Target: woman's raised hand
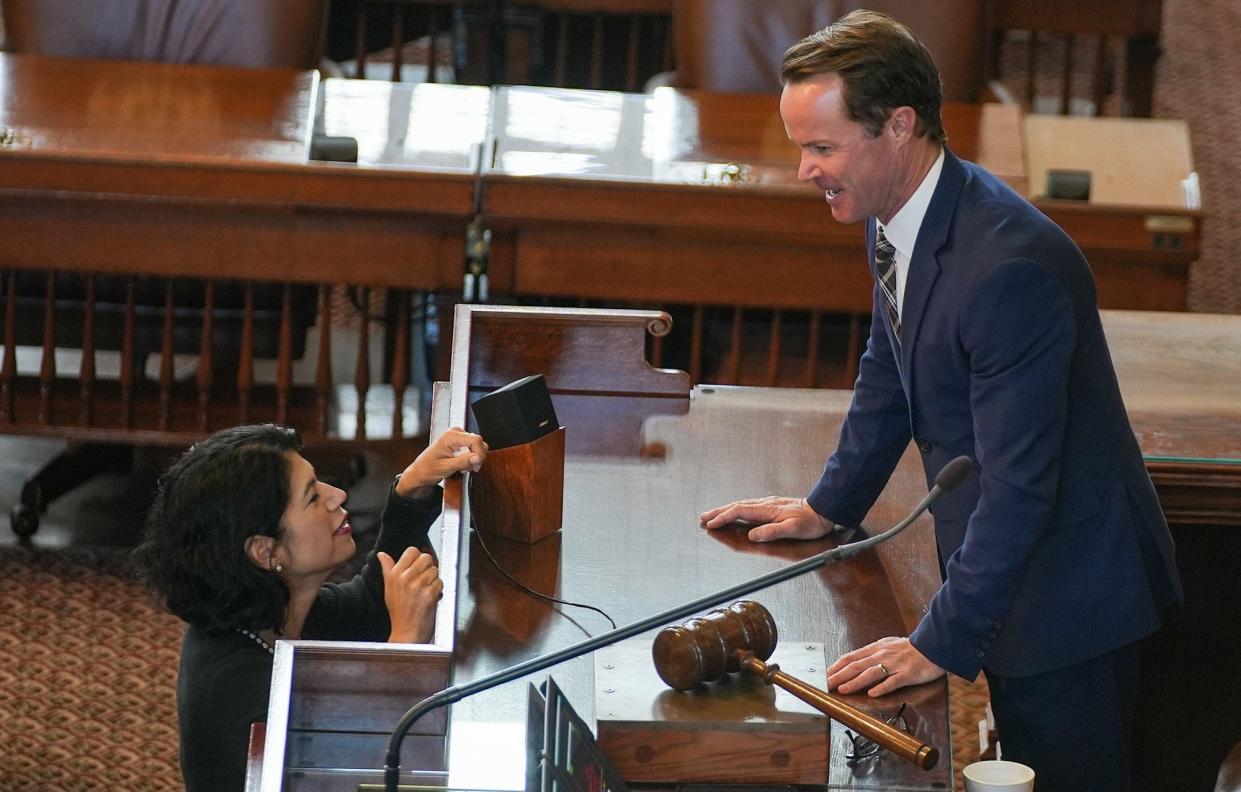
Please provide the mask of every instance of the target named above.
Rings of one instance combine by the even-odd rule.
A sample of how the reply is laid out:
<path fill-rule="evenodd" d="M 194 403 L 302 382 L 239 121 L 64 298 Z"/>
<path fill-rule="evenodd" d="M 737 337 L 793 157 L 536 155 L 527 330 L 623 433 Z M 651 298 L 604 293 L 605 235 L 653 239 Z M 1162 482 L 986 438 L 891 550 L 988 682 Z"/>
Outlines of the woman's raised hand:
<path fill-rule="evenodd" d="M 457 427 L 452 427 L 431 442 L 428 446 L 402 473 L 397 482 L 397 493 L 403 497 L 408 496 L 419 488 L 436 485 L 444 479 L 454 474 L 468 470 L 475 472 L 479 470 L 487 454 L 487 445 L 479 435 L 467 432 Z"/>

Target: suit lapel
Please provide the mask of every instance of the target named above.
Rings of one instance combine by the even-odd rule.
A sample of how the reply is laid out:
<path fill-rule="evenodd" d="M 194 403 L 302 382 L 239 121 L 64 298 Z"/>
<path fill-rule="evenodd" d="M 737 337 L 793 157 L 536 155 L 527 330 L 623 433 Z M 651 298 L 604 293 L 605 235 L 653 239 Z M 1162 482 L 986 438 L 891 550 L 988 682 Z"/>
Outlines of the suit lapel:
<path fill-rule="evenodd" d="M 920 227 L 910 264 L 903 300 L 901 324 L 901 367 L 912 419 L 914 407 L 912 400 L 914 372 L 914 355 L 917 339 L 927 303 L 941 269 L 938 255 L 948 239 L 952 221 L 965 178 L 965 172 L 958 159 L 949 151 L 945 149 L 945 158 L 940 177 Z"/>

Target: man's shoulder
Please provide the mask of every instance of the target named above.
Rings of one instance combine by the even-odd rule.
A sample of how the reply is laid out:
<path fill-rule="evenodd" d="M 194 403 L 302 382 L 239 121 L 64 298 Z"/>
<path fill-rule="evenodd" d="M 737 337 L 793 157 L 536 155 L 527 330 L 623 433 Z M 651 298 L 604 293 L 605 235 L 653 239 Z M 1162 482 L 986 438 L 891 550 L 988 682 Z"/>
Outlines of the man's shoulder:
<path fill-rule="evenodd" d="M 1077 248 L 1064 231 L 1037 207 L 1002 180 L 981 166 L 965 160 L 959 160 L 963 175 L 963 180 L 954 213 L 960 229 L 979 236 L 979 241 L 991 246 L 1002 248 L 1009 244 L 1023 245 L 1027 243 L 1058 248 L 1065 245 L 1065 252 Z"/>
<path fill-rule="evenodd" d="M 1029 212 L 1044 217 L 1029 201 L 996 175 L 976 163 L 965 160 L 958 160 L 963 173 L 962 200 L 980 204 L 1005 208 L 1011 211 L 1015 209 L 1023 213 Z"/>
<path fill-rule="evenodd" d="M 1083 303 L 1094 303 L 1095 293 L 1089 267 L 1079 247 L 1054 221 L 997 177 L 974 163 L 960 161 L 962 185 L 949 221 L 944 252 L 959 265 L 952 269 L 966 279 L 981 278 L 1003 262 L 1028 260 L 1045 268 L 1079 295 Z"/>

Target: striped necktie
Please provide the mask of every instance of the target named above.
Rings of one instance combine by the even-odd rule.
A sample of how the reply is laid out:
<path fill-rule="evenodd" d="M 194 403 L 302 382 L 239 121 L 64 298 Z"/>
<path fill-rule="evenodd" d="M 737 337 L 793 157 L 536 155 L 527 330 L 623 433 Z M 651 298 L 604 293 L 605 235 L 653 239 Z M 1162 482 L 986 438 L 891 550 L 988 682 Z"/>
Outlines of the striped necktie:
<path fill-rule="evenodd" d="M 884 294 L 888 317 L 891 323 L 896 339 L 900 341 L 900 320 L 896 292 L 896 279 L 895 250 L 891 243 L 887 240 L 882 229 L 877 227 L 877 234 L 875 252 L 875 267 L 878 280 Z"/>

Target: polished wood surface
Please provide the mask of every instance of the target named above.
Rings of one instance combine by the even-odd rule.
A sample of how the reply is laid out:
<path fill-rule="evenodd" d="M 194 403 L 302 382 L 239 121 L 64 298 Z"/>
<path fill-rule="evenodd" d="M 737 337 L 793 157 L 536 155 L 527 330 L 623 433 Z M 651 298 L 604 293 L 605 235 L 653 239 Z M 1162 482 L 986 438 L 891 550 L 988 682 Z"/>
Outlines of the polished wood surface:
<path fill-rule="evenodd" d="M 446 97 L 438 87 L 336 81 L 321 86 L 315 72 L 56 59 L 0 54 L 0 125 L 9 130 L 0 149 L 0 247 L 6 322 L 0 418 L 4 431 L 96 440 L 187 443 L 220 426 L 255 420 L 292 422 L 313 442 L 342 437 L 395 437 L 422 432 L 422 424 L 404 401 L 411 385 L 412 317 L 417 309 L 406 290 L 459 289 L 467 226 L 474 211 L 475 176 L 490 103 L 489 90 L 462 88 Z M 331 104 L 318 122 L 325 133 L 357 137 L 361 162 L 355 166 L 307 160 L 318 106 Z M 375 343 L 357 325 L 361 314 L 378 317 Z M 43 359 L 22 365 L 18 347 L 34 345 Z M 80 360 L 55 362 L 61 348 L 82 349 Z M 159 353 L 156 373 L 145 371 L 151 351 Z M 153 349 L 141 341 L 144 332 L 159 338 Z M 45 332 L 32 339 L 36 312 Z M 311 324 L 318 344 L 303 344 Z M 173 359 L 188 352 L 198 355 L 195 362 Z M 151 284 L 152 274 L 173 279 Z"/>
<path fill-rule="evenodd" d="M 340 769 L 381 767 L 391 729 L 409 704 L 448 686 L 451 675 L 451 645 L 414 645 L 305 641 L 281 641 L 277 642 L 261 768 L 261 790 L 340 790 L 343 784 L 367 778 L 368 774 L 343 774 Z M 402 743 L 416 776 L 444 773 L 447 717 L 442 710 L 420 721 Z M 437 628 L 436 641 L 452 638 Z M 451 606 L 439 609 L 451 615 Z"/>
<path fill-rule="evenodd" d="M 11 129 L 12 141 L 3 146 L 6 151 L 29 151 L 49 156 L 56 155 L 156 159 L 242 159 L 260 162 L 304 162 L 307 158 L 318 83 L 317 72 L 288 70 L 202 69 L 176 64 L 157 64 L 124 61 L 84 64 L 81 60 L 0 54 L 0 124 Z"/>
<path fill-rule="evenodd" d="M 389 170 L 471 173 L 476 171 L 487 128 L 491 107 L 491 90 L 485 87 L 428 84 L 404 85 L 374 80 L 329 79 L 322 82 L 321 130 L 325 135 L 351 137 L 358 142 L 358 162 L 365 166 L 383 165 Z"/>
<path fill-rule="evenodd" d="M 1103 311 L 1102 315 L 1111 353 L 1129 415 L 1166 514 L 1172 523 L 1241 526 L 1241 317 L 1226 315 L 1157 313 L 1129 311 Z"/>
<path fill-rule="evenodd" d="M 848 402 L 849 393 L 702 388 L 689 392 L 684 374 L 651 371 L 669 383 L 658 388 L 627 386 L 636 362 L 640 370 L 645 329 L 667 320 L 652 312 L 544 312 L 464 307 L 455 341 L 464 352 L 492 349 L 516 328 L 537 328 L 545 343 L 527 352 L 523 364 L 544 367 L 561 353 L 593 349 L 594 389 L 581 389 L 571 370 L 549 367 L 548 383 L 568 438 L 563 530 L 534 546 L 486 536 L 487 549 L 518 579 L 561 598 L 598 605 L 622 625 L 830 547 L 837 539 L 753 546 L 737 529 L 708 533 L 698 526 L 697 513 L 711 505 L 740 495 L 807 490 L 831 445 Z M 923 522 L 872 553 L 755 595 L 773 613 L 787 642 L 818 641 L 830 657 L 884 635 L 908 632 L 916 624 L 937 582 L 930 523 Z M 453 651 L 453 682 L 468 682 L 609 628 L 601 615 L 552 606 L 514 591 L 481 551 L 477 533 L 457 552 L 441 549 L 441 569 L 457 571 L 456 635 Z M 524 748 L 521 732 L 505 725 L 525 723 L 525 680 L 473 696 L 453 706 L 451 737 L 491 734 L 487 749 L 497 765 Z M 926 772 L 886 755 L 856 771 L 843 764 L 849 739 L 833 724 L 829 783 L 846 786 L 934 789 L 952 785 L 950 766 Z M 906 717 L 921 739 L 948 750 L 946 686 L 941 680 L 874 701 L 863 695 L 842 698 L 885 719 L 906 702 Z M 916 453 L 909 454 L 869 519 L 878 529 L 894 523 L 927 489 Z M 451 387 L 438 390 L 437 423 L 465 421 L 472 382 L 486 382 L 488 366 L 457 356 Z M 594 721 L 594 664 L 589 657 L 565 663 L 550 672 L 583 718 Z M 519 761 L 514 774 L 481 782 L 476 761 L 450 767 L 450 784 L 480 788 L 517 788 L 523 784 Z M 460 481 L 448 481 L 440 538 L 465 536 L 470 514 L 462 509 Z M 587 342 L 589 336 L 618 328 L 638 331 L 624 348 Z M 278 656 L 276 680 L 293 677 L 297 662 L 286 665 Z M 268 753 L 264 765 L 280 767 L 283 754 Z M 500 359 L 504 375 L 514 373 L 511 360 Z M 610 365 L 617 378 L 609 384 L 601 374 Z M 264 789 L 282 788 L 270 774 Z M 294 643 L 292 659 L 303 650 Z"/>
<path fill-rule="evenodd" d="M 1126 406 L 1173 535 L 1185 598 L 1184 606 L 1166 615 L 1164 628 L 1142 643 L 1140 662 L 1143 681 L 1137 702 L 1134 775 L 1136 791 L 1157 792 L 1168 789 L 1209 789 L 1220 760 L 1241 733 L 1241 691 L 1235 683 L 1235 670 L 1241 663 L 1241 653 L 1236 640 L 1236 605 L 1241 599 L 1241 580 L 1235 573 L 1241 549 L 1241 316 L 1104 311 L 1102 318 Z"/>
<path fill-rule="evenodd" d="M 446 282 L 459 286 L 464 227 L 473 210 L 476 152 L 486 126 L 466 88 L 461 103 L 434 101 L 435 85 L 420 89 L 382 84 L 385 90 L 324 88 L 346 106 L 366 155 L 361 166 L 308 162 L 309 139 L 320 90 L 315 73 L 108 61 L 63 61 L 0 53 L 2 124 L 13 130 L 12 142 L 0 148 L 0 196 L 0 261 L 10 266 L 201 276 L 253 277 L 258 274 L 289 280 L 337 280 L 345 255 L 363 282 L 433 288 Z M 390 117 L 389 140 L 400 141 L 400 169 L 388 167 L 375 144 L 374 120 Z M 424 120 L 429 115 L 451 132 L 442 134 Z M 330 130 L 341 135 L 342 122 L 334 119 Z"/>
<path fill-rule="evenodd" d="M 553 371 L 548 383 L 569 439 L 563 530 L 534 545 L 488 536 L 486 546 L 514 576 L 541 591 L 601 607 L 622 624 L 823 550 L 840 539 L 752 545 L 737 528 L 708 533 L 697 525 L 700 510 L 739 496 L 808 491 L 832 445 L 850 398 L 849 392 L 687 386 L 684 374 L 651 370 L 635 353 L 647 328 L 667 329 L 660 314 L 461 307 L 471 321 L 459 323 L 453 383 L 437 389 L 437 423 L 465 421 L 474 383 L 495 383 L 540 370 Z M 1215 443 L 1185 427 L 1184 417 L 1225 409 L 1239 379 L 1228 376 L 1240 358 L 1231 352 L 1235 319 L 1105 311 L 1104 320 L 1124 392 L 1134 403 L 1134 425 L 1149 460 L 1158 452 L 1197 455 L 1176 458 L 1188 478 L 1217 466 L 1239 471 L 1237 421 L 1219 424 Z M 906 633 L 916 625 L 938 582 L 930 521 L 924 518 L 909 531 L 871 553 L 755 594 L 776 618 L 783 642 L 819 642 L 827 660 L 881 636 Z M 454 625 L 453 682 L 471 681 L 609 629 L 600 615 L 554 607 L 516 592 L 483 554 L 478 535 L 465 532 L 471 518 L 462 501 L 461 481 L 448 481 L 439 536 L 442 570 L 457 569 L 455 621 L 437 623 L 437 645 L 446 623 Z M 467 759 L 449 762 L 449 783 L 478 788 L 520 788 L 525 679 L 454 704 L 450 750 L 477 759 L 477 739 L 485 739 L 494 774 Z M 926 774 L 890 756 L 857 771 L 842 763 L 849 742 L 833 724 L 828 783 L 846 788 L 950 788 L 950 766 Z M 863 695 L 842 698 L 885 719 L 903 702 L 915 735 L 947 753 L 946 687 L 939 681 L 872 701 Z M 892 524 L 927 490 L 917 454 L 910 451 L 866 521 L 877 530 Z M 579 658 L 550 671 L 586 720 L 594 718 L 598 676 L 589 658 Z M 1144 379 L 1159 365 L 1180 380 L 1198 379 L 1178 396 L 1150 406 L 1143 401 Z M 1184 655 L 1188 641 L 1144 659 L 1158 680 L 1177 678 L 1165 654 Z M 1160 345 L 1199 343 L 1205 349 L 1198 364 L 1184 364 Z M 550 364 L 563 353 L 587 367 L 585 377 Z M 510 337 L 524 340 L 522 354 L 493 354 Z M 590 343 L 591 335 L 628 333 L 628 342 Z M 1195 592 L 1190 610 L 1197 625 L 1202 605 Z M 292 678 L 292 667 L 278 662 L 277 677 Z M 1171 327 L 1164 340 L 1153 339 L 1162 323 Z M 1159 489 L 1163 499 L 1178 485 L 1166 482 Z M 666 384 L 641 384 L 646 376 L 667 379 Z M 352 660 L 365 668 L 365 655 L 353 651 Z M 1225 365 L 1218 379 L 1212 355 Z M 334 700 L 356 708 L 348 694 Z M 383 730 L 378 716 L 368 729 Z"/>
<path fill-rule="evenodd" d="M 478 472 L 472 479 L 471 502 L 485 530 L 497 536 L 533 544 L 559 531 L 562 525 L 565 453 L 565 429 L 561 427 L 535 440 L 504 448 L 492 449 L 488 455 L 486 468 Z"/>
<path fill-rule="evenodd" d="M 1188 298 L 1188 267 L 1199 255 L 1202 214 L 1198 176 L 1194 168 L 1188 126 L 1180 120 L 1093 118 L 1029 115 L 1024 118 L 1028 184 L 1027 196 L 1056 222 L 1084 249 L 1090 262 L 1103 307 L 1184 311 Z M 1084 170 L 1091 174 L 1090 199 L 1085 202 L 1047 199 L 1047 172 L 1051 169 Z"/>
<path fill-rule="evenodd" d="M 1241 316 L 1225 315 L 1128 311 L 1103 311 L 1101 315 L 1126 405 L 1131 414 L 1146 415 L 1162 414 L 1181 420 L 1195 418 L 1218 418 L 1216 431 L 1196 433 L 1194 427 L 1180 424 L 1174 434 L 1165 427 L 1159 435 L 1142 436 L 1143 451 L 1150 457 L 1215 458 L 1241 461 L 1241 439 L 1236 430 L 1241 423 Z"/>
<path fill-rule="evenodd" d="M 782 664 L 771 658 L 777 643 L 778 629 L 769 611 L 755 600 L 743 600 L 692 619 L 681 625 L 665 628 L 656 635 L 651 647 L 651 654 L 657 674 L 668 687 L 683 692 L 725 679 L 728 673 L 746 672 L 788 692 L 817 710 L 882 746 L 897 756 L 924 769 L 932 769 L 938 761 L 938 750 L 882 721 L 843 702 L 819 687 L 818 678 L 826 672 L 814 667 L 810 682 L 781 670 Z M 678 731 L 677 717 L 666 718 L 665 730 Z M 714 780 L 727 780 L 728 773 L 724 772 Z M 679 697 L 685 702 L 691 697 Z"/>
<path fill-rule="evenodd" d="M 632 782 L 665 784 L 703 782 L 762 785 L 823 783 L 829 768 L 830 721 L 822 712 L 781 687 L 769 685 L 753 673 L 731 674 L 725 679 L 686 692 L 672 690 L 660 679 L 651 660 L 652 647 L 650 638 L 634 638 L 597 651 L 594 660 L 596 716 L 594 729 L 599 746 L 623 778 Z M 826 663 L 822 643 L 801 641 L 776 647 L 772 660 L 794 676 L 812 680 L 824 678 Z"/>
<path fill-rule="evenodd" d="M 258 792 L 261 788 L 263 749 L 264 750 L 266 726 L 266 722 L 251 723 L 247 754 L 245 781 L 245 792 Z"/>
<path fill-rule="evenodd" d="M 754 546 L 739 531 L 703 532 L 696 514 L 713 504 L 746 494 L 806 491 L 832 443 L 848 400 L 848 393 L 699 388 L 686 397 L 663 397 L 657 401 L 683 404 L 679 413 L 659 404 L 640 420 L 619 405 L 637 396 L 564 392 L 549 378 L 558 415 L 567 428 L 570 448 L 566 466 L 564 528 L 549 557 L 507 556 L 507 546 L 491 549 L 521 579 L 550 579 L 558 597 L 600 605 L 621 625 L 825 549 L 836 539 Z M 771 610 L 787 639 L 821 641 L 831 656 L 881 636 L 913 628 L 937 583 L 929 522 L 868 556 L 762 592 L 755 597 Z M 596 614 L 562 613 L 544 603 L 512 595 L 509 585 L 480 553 L 474 536 L 462 556 L 460 591 L 471 593 L 459 609 L 455 680 L 472 680 L 608 628 Z M 947 746 L 946 687 L 939 681 L 874 702 L 861 695 L 845 698 L 864 709 L 887 711 L 906 701 L 919 735 L 934 745 Z M 894 523 L 927 488 L 915 454 L 909 455 L 869 519 L 880 528 Z M 504 688 L 480 694 L 454 706 L 454 721 L 479 722 L 520 719 L 525 708 L 521 691 Z M 951 777 L 947 767 L 926 774 L 888 756 L 867 769 L 869 781 L 929 789 Z M 551 671 L 581 715 L 593 717 L 592 668 L 585 657 Z M 514 313 L 515 322 L 542 324 L 548 350 L 580 348 L 565 321 L 571 314 Z M 457 336 L 487 349 L 486 335 L 505 336 L 504 309 L 474 309 L 495 327 L 476 321 Z M 843 762 L 848 739 L 834 725 L 830 782 L 853 785 L 855 774 Z M 464 418 L 468 384 L 454 378 L 453 418 Z M 632 436 L 608 448 L 592 442 L 591 436 L 619 431 Z M 531 569 L 532 560 L 551 566 Z"/>
<path fill-rule="evenodd" d="M 865 259 L 861 229 L 834 223 L 817 190 L 796 180 L 797 150 L 787 139 L 774 96 L 694 93 L 662 89 L 643 95 L 514 87 L 497 90 L 494 113 L 496 141 L 489 168 L 484 170 L 484 214 L 496 232 L 491 272 L 493 290 L 521 294 L 553 294 L 591 298 L 683 302 L 869 312 L 872 286 L 858 262 Z M 1020 178 L 1025 168 L 1013 147 L 980 144 L 990 127 L 1017 132 L 1018 109 L 950 104 L 944 115 L 954 146 L 969 158 L 982 156 L 1001 175 Z"/>
<path fill-rule="evenodd" d="M 786 139 L 775 96 L 707 94 L 658 89 L 649 96 L 517 87 L 497 89 L 493 123 L 495 142 L 483 172 L 483 213 L 494 233 L 490 274 L 493 289 L 504 294 L 565 296 L 591 299 L 869 313 L 872 286 L 860 262 L 864 260 L 862 228 L 835 224 L 816 189 L 796 181 L 797 149 Z M 1093 202 L 1083 205 L 1035 201 L 1080 244 L 1098 274 L 1101 305 L 1109 308 L 1184 309 L 1188 265 L 1198 254 L 1199 211 L 1168 209 L 1153 219 L 1149 210 Z M 990 169 L 1023 194 L 1041 190 L 1026 162 L 1025 120 L 1015 106 L 945 104 L 944 119 L 953 151 Z M 1078 130 L 1052 128 L 1037 140 L 1038 162 L 1045 169 L 1049 151 L 1083 136 Z M 1108 128 L 1089 136 L 1106 140 Z"/>

